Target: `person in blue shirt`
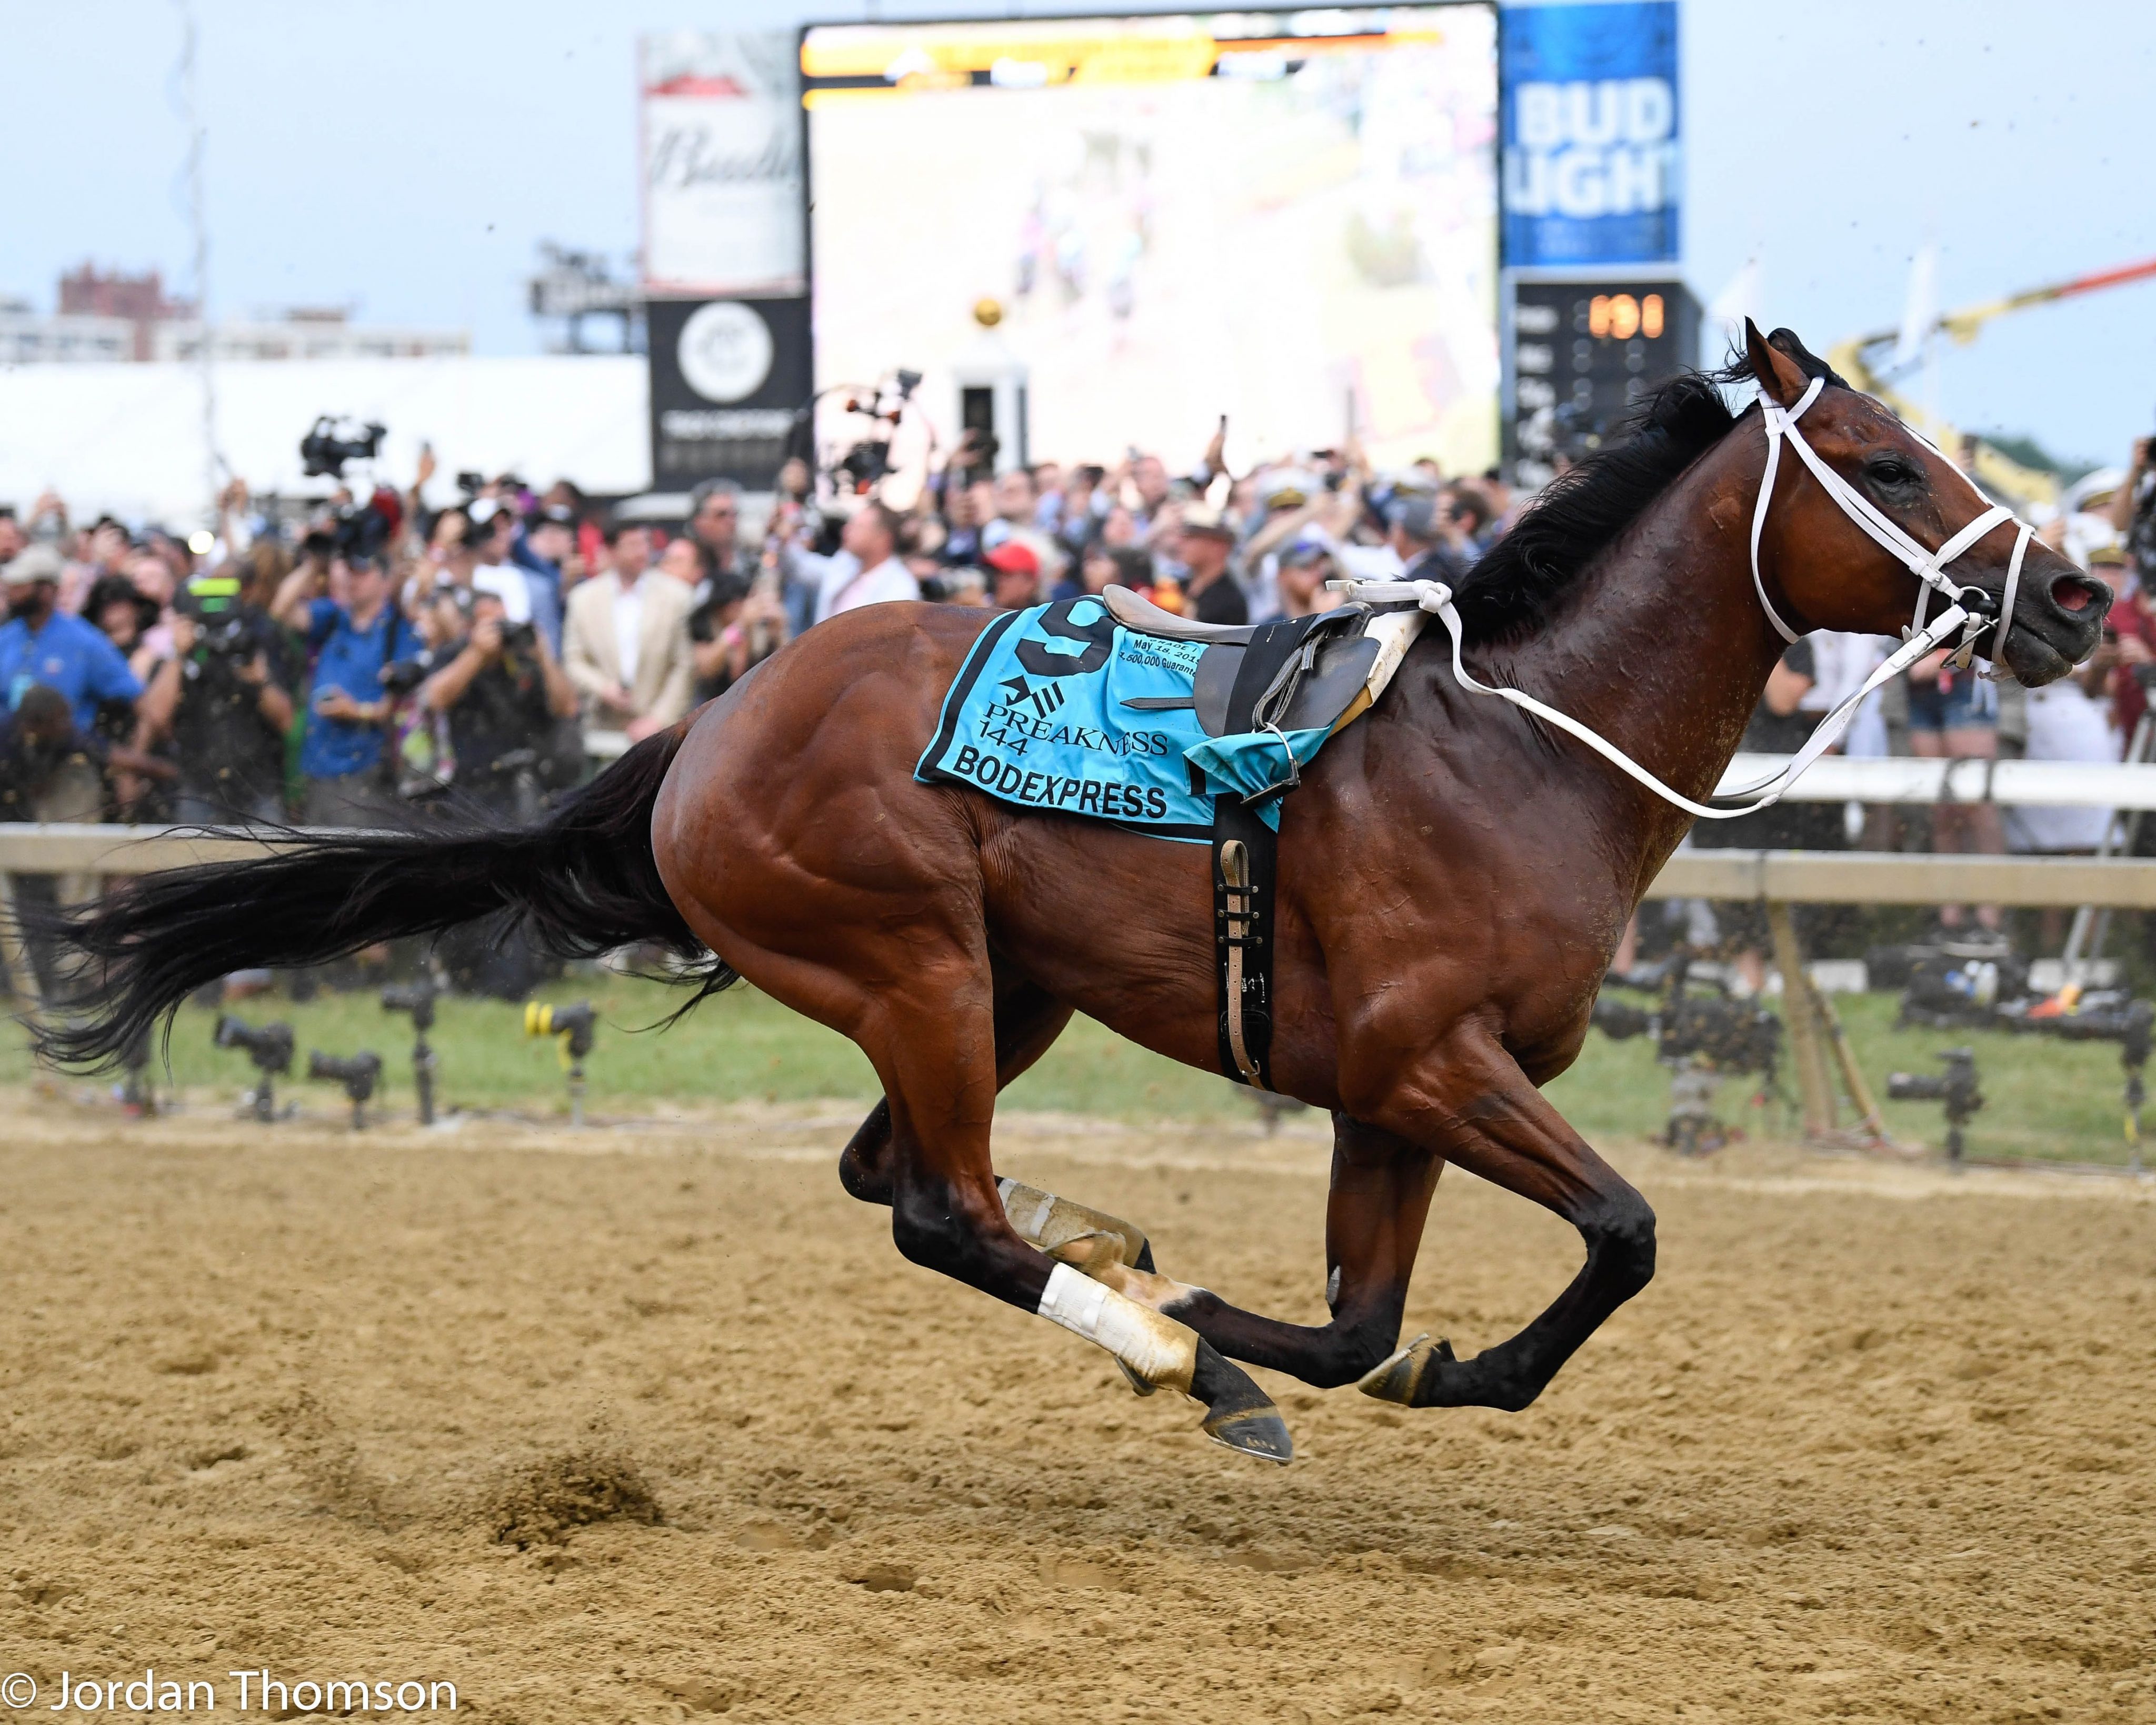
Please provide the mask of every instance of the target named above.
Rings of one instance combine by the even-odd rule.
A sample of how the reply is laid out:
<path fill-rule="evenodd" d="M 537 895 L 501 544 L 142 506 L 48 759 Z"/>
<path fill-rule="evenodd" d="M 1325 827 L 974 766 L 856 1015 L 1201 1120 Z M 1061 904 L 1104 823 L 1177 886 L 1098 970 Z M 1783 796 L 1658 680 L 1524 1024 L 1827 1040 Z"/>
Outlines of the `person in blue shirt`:
<path fill-rule="evenodd" d="M 0 570 L 8 603 L 8 619 L 0 629 L 0 703 L 11 713 L 18 709 L 30 688 L 42 685 L 56 690 L 66 699 L 78 729 L 85 733 L 93 730 L 100 703 L 132 705 L 141 696 L 142 686 L 110 639 L 90 623 L 57 610 L 58 584 L 64 568 L 58 554 L 49 547 L 33 544 Z"/>
<path fill-rule="evenodd" d="M 390 665 L 419 657 L 424 645 L 417 632 L 394 604 L 382 554 L 352 552 L 333 558 L 329 580 L 346 595 L 342 603 L 318 592 L 320 576 L 304 566 L 286 579 L 271 608 L 276 620 L 304 634 L 313 663 L 313 677 L 299 761 L 303 782 L 302 821 L 311 826 L 379 827 L 394 819 L 394 798 L 382 771 L 386 732 L 393 705 L 382 676 Z"/>
<path fill-rule="evenodd" d="M 563 613 L 563 562 L 575 547 L 573 514 L 562 506 L 547 507 L 516 533 L 510 551 L 511 560 L 531 578 L 534 623 L 558 660 Z"/>

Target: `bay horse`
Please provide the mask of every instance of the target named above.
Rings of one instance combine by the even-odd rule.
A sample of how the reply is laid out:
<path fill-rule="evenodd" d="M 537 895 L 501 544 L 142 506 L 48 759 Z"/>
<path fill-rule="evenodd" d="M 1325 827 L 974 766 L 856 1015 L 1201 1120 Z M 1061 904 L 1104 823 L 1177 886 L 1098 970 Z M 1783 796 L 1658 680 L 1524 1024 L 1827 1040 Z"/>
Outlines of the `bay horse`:
<path fill-rule="evenodd" d="M 1043 1055 L 1077 1010 L 1165 1056 L 1213 1070 L 1218 1044 L 1209 852 L 1074 816 L 1013 809 L 969 788 L 914 778 L 947 690 L 988 618 L 969 608 L 887 603 L 819 624 L 699 713 L 646 742 L 530 827 L 298 838 L 259 860 L 153 875 L 68 916 L 63 931 L 95 961 L 80 1017 L 40 1033 L 53 1059 L 106 1063 L 195 988 L 239 968 L 300 965 L 505 911 L 566 954 L 660 941 L 699 967 L 702 995 L 740 978 L 859 1045 L 885 1093 L 839 1159 L 847 1191 L 889 1208 L 903 1255 L 1106 1347 L 1141 1393 L 1172 1386 L 1206 1405 L 1205 1430 L 1247 1454 L 1286 1461 L 1291 1440 L 1275 1407 L 1235 1360 L 1417 1405 L 1525 1409 L 1595 1329 L 1653 1275 L 1655 1215 L 1540 1093 L 1580 1051 L 1599 985 L 1629 916 L 1690 824 L 1688 814 L 1543 721 L 1462 685 L 1435 629 L 1410 650 L 1383 700 L 1328 742 L 1281 812 L 1271 1075 L 1281 1092 L 1331 1111 L 1335 1137 L 1326 1230 L 1327 1323 L 1288 1324 L 1159 1273 L 1141 1229 L 996 1178 L 990 1140 L 997 1093 Z M 1747 327 L 1744 355 L 1724 374 L 1682 377 L 1655 395 L 1632 435 L 1553 483 L 1453 596 L 1477 682 L 1538 695 L 1691 799 L 1713 791 L 1784 644 L 1779 629 L 1894 632 L 1920 586 L 1816 463 L 1933 557 L 1966 526 L 1953 587 L 1997 635 L 1999 597 L 2012 588 L 2004 661 L 2025 684 L 2056 680 L 2094 648 L 2108 591 L 2040 546 L 1979 529 L 1989 501 L 1936 449 L 1834 375 L 1789 333 Z M 1445 1342 L 1398 1343 L 1406 1289 L 1440 1173 L 1449 1161 L 1555 1212 L 1578 1230 L 1585 1262 L 1548 1309 L 1512 1337 L 1461 1359 Z M 1769 476 L 1767 448 L 1798 412 L 1810 453 Z M 1734 414 L 1719 385 L 1756 381 L 1761 402 Z"/>

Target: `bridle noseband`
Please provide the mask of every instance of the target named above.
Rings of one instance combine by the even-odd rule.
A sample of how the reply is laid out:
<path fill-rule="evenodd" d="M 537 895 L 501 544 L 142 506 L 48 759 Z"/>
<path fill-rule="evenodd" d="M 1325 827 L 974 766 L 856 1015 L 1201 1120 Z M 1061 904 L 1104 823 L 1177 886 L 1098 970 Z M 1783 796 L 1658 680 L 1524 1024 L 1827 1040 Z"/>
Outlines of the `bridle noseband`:
<path fill-rule="evenodd" d="M 1465 632 L 1448 583 L 1428 580 L 1408 582 L 1333 581 L 1327 584 L 1356 602 L 1414 602 L 1443 621 L 1450 636 L 1454 674 L 1464 689 L 1507 701 L 1581 741 L 1650 791 L 1699 818 L 1726 820 L 1777 803 L 1795 779 L 1842 737 L 1865 700 L 1878 688 L 1958 634 L 1953 661 L 1965 667 L 1987 630 L 1993 635 L 1987 656 L 1997 665 L 2007 636 L 2032 528 L 2020 522 L 1997 617 L 1964 606 L 1967 597 L 1988 608 L 1989 595 L 1946 576 L 1943 569 L 1996 527 L 2015 519 L 2010 508 L 1990 505 L 1934 551 L 1928 550 L 1888 518 L 1823 460 L 1799 431 L 1797 422 L 1822 393 L 1826 379 L 1816 377 L 1794 406 L 1785 409 L 1763 393 L 1760 400 L 1768 454 L 1750 533 L 1750 568 L 1757 597 L 1768 621 L 1787 643 L 1799 639 L 1768 598 L 1759 566 L 1759 546 L 1785 439 L 1831 499 L 1856 526 L 1908 568 L 1920 583 L 1912 620 L 1900 646 L 1828 715 L 1779 773 L 1702 803 L 1676 791 L 1586 726 L 1517 689 L 1484 685 L 1468 674 L 1462 660 Z M 1941 616 L 1927 626 L 1926 615 L 1934 591 L 1947 601 Z"/>

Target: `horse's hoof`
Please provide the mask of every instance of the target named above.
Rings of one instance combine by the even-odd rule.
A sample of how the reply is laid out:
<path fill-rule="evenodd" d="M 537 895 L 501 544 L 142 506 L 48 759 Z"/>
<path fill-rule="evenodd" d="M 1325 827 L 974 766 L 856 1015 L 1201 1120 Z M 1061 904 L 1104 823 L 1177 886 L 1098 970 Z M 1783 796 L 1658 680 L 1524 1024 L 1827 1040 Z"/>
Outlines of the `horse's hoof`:
<path fill-rule="evenodd" d="M 1209 1408 L 1202 1429 L 1216 1441 L 1246 1455 L 1285 1465 L 1292 1458 L 1292 1440 L 1276 1405 L 1249 1375 L 1200 1338 L 1190 1394 Z"/>
<path fill-rule="evenodd" d="M 1360 1390 L 1373 1398 L 1409 1406 L 1418 1405 L 1417 1393 L 1434 1363 L 1454 1363 L 1456 1358 L 1448 1338 L 1434 1341 L 1425 1331 L 1358 1380 Z"/>
<path fill-rule="evenodd" d="M 1245 1455 L 1286 1466 L 1292 1460 L 1292 1443 L 1289 1431 L 1276 1407 L 1268 1406 L 1206 1420 L 1202 1429 L 1215 1441 Z"/>

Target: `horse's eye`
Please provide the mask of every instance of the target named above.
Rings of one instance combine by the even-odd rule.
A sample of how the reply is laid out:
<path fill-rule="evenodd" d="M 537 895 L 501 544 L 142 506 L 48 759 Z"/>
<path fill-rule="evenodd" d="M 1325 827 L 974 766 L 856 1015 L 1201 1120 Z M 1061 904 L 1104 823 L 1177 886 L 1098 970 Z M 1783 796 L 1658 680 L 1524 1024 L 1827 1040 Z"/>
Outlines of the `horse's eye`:
<path fill-rule="evenodd" d="M 1913 465 L 1898 455 L 1886 454 L 1875 457 L 1866 463 L 1865 471 L 1867 478 L 1881 487 L 1892 490 L 1904 490 L 1920 485 L 1922 475 Z"/>

